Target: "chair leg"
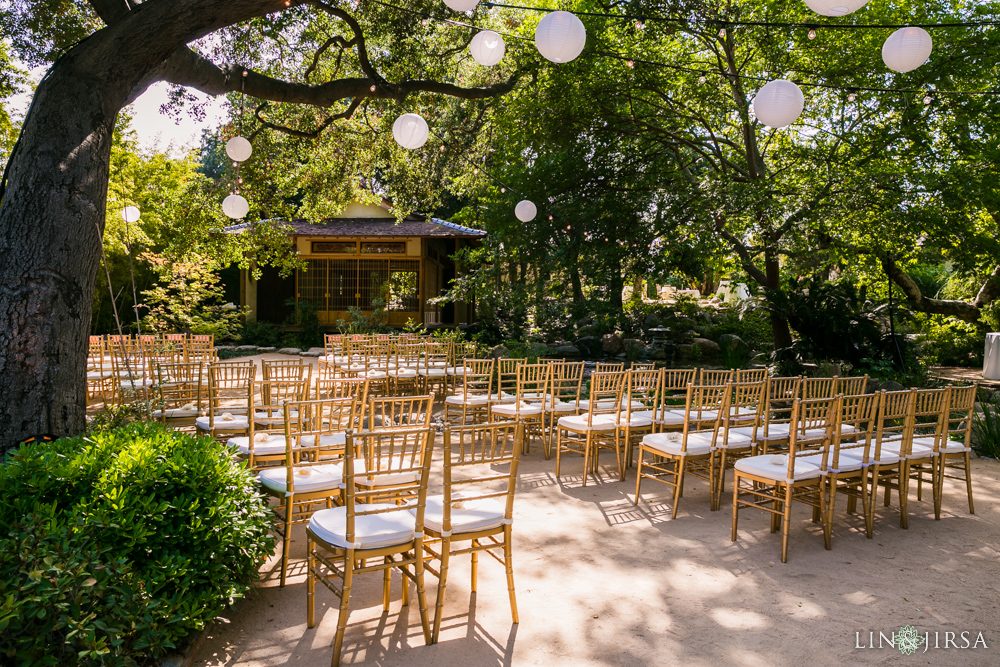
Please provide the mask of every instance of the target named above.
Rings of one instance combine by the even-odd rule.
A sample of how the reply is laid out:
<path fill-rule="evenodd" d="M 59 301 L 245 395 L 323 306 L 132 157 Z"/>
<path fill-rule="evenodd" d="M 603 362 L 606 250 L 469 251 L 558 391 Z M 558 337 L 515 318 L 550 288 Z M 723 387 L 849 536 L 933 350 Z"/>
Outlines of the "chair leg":
<path fill-rule="evenodd" d="M 792 500 L 793 488 L 791 484 L 786 484 L 785 499 L 783 510 L 782 527 L 782 550 L 781 559 L 782 563 L 787 563 L 787 556 L 790 527 L 790 517 L 792 506 Z"/>
<path fill-rule="evenodd" d="M 560 428 L 559 430 L 557 426 L 556 456 L 556 461 L 555 474 L 558 479 L 560 475 L 561 453 L 562 449 L 561 444 L 562 433 Z"/>
<path fill-rule="evenodd" d="M 738 473 L 734 472 L 733 492 L 732 513 L 732 524 L 731 541 L 733 542 L 737 541 L 738 515 L 739 508 L 738 505 L 739 477 Z"/>
<path fill-rule="evenodd" d="M 440 573 L 436 601 L 435 613 L 432 634 L 431 643 L 434 644 L 438 642 L 440 628 L 443 617 L 443 610 L 446 588 L 448 569 L 450 557 L 450 538 L 445 537 L 441 544 L 441 552 Z"/>
<path fill-rule="evenodd" d="M 969 508 L 970 514 L 974 514 L 974 506 L 971 479 L 971 457 L 969 452 L 964 452 L 964 472 L 967 489 Z M 942 466 L 942 483 L 943 481 L 943 477 L 944 469 Z M 942 494 L 943 492 L 943 482 L 942 484 Z"/>
<path fill-rule="evenodd" d="M 409 577 L 407 576 L 409 572 L 409 567 L 404 565 L 399 568 L 402 574 L 402 583 L 401 602 L 402 606 L 407 607 L 410 602 L 410 597 L 408 583 L 409 585 Z"/>
<path fill-rule="evenodd" d="M 307 532 L 307 539 L 306 543 L 307 551 L 307 627 L 312 629 L 315 625 L 315 576 L 314 572 L 315 562 L 315 558 L 313 552 L 313 543 Z"/>
<path fill-rule="evenodd" d="M 583 477 L 582 486 L 586 486 L 588 477 L 590 472 L 590 453 L 592 444 L 592 432 L 588 430 L 585 440 L 584 451 L 584 456 Z"/>
<path fill-rule="evenodd" d="M 826 483 L 821 479 L 819 491 L 820 495 L 820 512 L 823 525 L 824 538 L 824 542 L 826 550 L 832 550 L 832 532 L 833 510 L 837 489 L 837 485 L 836 478 L 832 478 Z"/>
<path fill-rule="evenodd" d="M 682 457 L 674 460 L 675 472 L 675 485 L 673 503 L 671 514 L 671 519 L 675 519 L 677 514 L 679 501 L 681 496 L 682 484 L 684 476 L 684 470 L 686 462 L 686 458 Z"/>
<path fill-rule="evenodd" d="M 908 529 L 908 519 L 907 515 L 908 501 L 908 493 L 911 469 L 909 461 L 904 461 L 901 466 L 900 475 L 898 484 L 900 488 L 898 492 L 900 508 L 900 527 L 904 529 Z"/>
<path fill-rule="evenodd" d="M 640 444 L 638 455 L 637 474 L 635 492 L 633 502 L 634 506 L 638 504 L 642 476 L 643 452 Z"/>
<path fill-rule="evenodd" d="M 509 524 L 504 526 L 504 555 L 512 622 L 516 624 L 519 623 L 516 601 L 513 573 L 512 558 L 512 550 L 511 527 Z"/>
<path fill-rule="evenodd" d="M 289 496 L 286 500 L 285 505 L 285 510 L 282 555 L 281 564 L 280 587 L 285 586 L 288 565 L 291 537 L 293 502 L 293 497 Z"/>
<path fill-rule="evenodd" d="M 474 551 L 471 554 L 471 592 L 476 593 L 477 591 L 478 569 L 478 552 Z M 479 547 L 479 541 L 474 539 L 472 542 L 473 547 Z"/>
<path fill-rule="evenodd" d="M 391 593 L 391 568 L 387 567 L 383 570 L 383 611 L 388 612 L 389 610 Z M 388 557 L 384 557 L 384 564 L 388 565 L 392 560 Z"/>
<path fill-rule="evenodd" d="M 431 644 L 432 640 L 431 631 L 427 609 L 425 583 L 425 576 L 422 540 L 419 540 L 415 546 L 414 552 L 415 556 L 415 577 L 419 612 L 423 634 L 424 634 L 425 644 Z M 404 577 L 404 587 L 408 585 L 408 578 Z"/>
<path fill-rule="evenodd" d="M 343 642 L 347 621 L 351 587 L 353 578 L 354 559 L 352 554 L 349 550 L 345 556 L 344 567 L 344 574 L 340 605 L 337 628 L 334 641 L 334 650 L 331 665 L 334 667 L 339 667 Z"/>

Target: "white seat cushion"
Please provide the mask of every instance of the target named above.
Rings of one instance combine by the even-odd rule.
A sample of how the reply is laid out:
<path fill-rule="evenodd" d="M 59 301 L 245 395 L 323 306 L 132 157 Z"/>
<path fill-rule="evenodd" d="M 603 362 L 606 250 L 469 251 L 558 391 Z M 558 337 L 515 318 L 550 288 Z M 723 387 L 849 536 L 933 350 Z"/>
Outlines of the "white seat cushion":
<path fill-rule="evenodd" d="M 417 371 L 413 369 L 405 368 L 400 368 L 388 371 L 388 376 L 393 377 L 399 379 L 409 379 L 417 377 Z"/>
<path fill-rule="evenodd" d="M 271 434 L 267 441 L 255 441 L 253 450 L 254 454 L 262 456 L 280 454 L 286 452 L 285 436 Z M 227 445 L 236 447 L 240 453 L 246 455 L 250 453 L 249 440 L 249 436 L 239 436 L 228 439 Z"/>
<path fill-rule="evenodd" d="M 120 384 L 121 388 L 126 389 L 135 390 L 149 388 L 154 384 L 152 380 L 146 379 L 147 380 L 133 379 L 120 379 Z"/>
<path fill-rule="evenodd" d="M 450 376 L 464 376 L 464 366 L 454 366 L 446 368 L 446 374 Z"/>
<path fill-rule="evenodd" d="M 933 456 L 933 445 L 934 441 L 933 437 L 929 438 L 919 438 L 914 438 L 911 449 L 911 453 L 905 458 L 910 459 L 923 459 Z M 889 440 L 882 443 L 881 451 L 883 454 L 890 453 L 898 457 L 900 455 L 902 440 Z M 924 443 L 918 442 L 924 439 Z"/>
<path fill-rule="evenodd" d="M 293 491 L 300 493 L 310 493 L 320 491 L 331 491 L 338 490 L 343 487 L 342 464 L 324 464 L 309 466 L 294 467 Z M 283 493 L 287 491 L 287 466 L 279 466 L 262 470 L 258 475 L 261 484 L 271 490 Z"/>
<path fill-rule="evenodd" d="M 545 405 L 546 412 L 567 413 L 575 412 L 579 410 L 577 403 L 575 401 L 569 402 L 560 402 L 558 401 L 553 404 L 549 403 Z"/>
<path fill-rule="evenodd" d="M 740 472 L 777 481 L 785 481 L 788 473 L 787 455 L 759 455 L 736 460 L 735 469 Z M 821 473 L 818 465 L 801 460 L 803 457 L 797 457 L 794 463 L 793 481 L 797 481 L 819 477 Z"/>
<path fill-rule="evenodd" d="M 869 454 L 869 464 L 894 465 L 900 461 L 898 450 L 894 452 L 890 449 L 885 449 L 884 444 L 877 460 L 875 454 L 875 445 L 871 444 Z M 840 459 L 841 467 L 843 467 L 845 458 L 849 458 L 861 461 L 864 453 L 863 448 L 852 448 L 852 449 L 841 452 Z"/>
<path fill-rule="evenodd" d="M 787 440 L 789 436 L 790 423 L 773 423 L 767 425 L 767 432 L 766 436 L 764 435 L 765 431 L 763 424 L 758 430 L 758 440 Z"/>
<path fill-rule="evenodd" d="M 87 380 L 100 380 L 110 378 L 113 374 L 109 371 L 92 371 L 87 373 Z"/>
<path fill-rule="evenodd" d="M 221 431 L 245 431 L 248 427 L 248 418 L 244 415 L 233 415 L 231 420 L 225 419 L 220 415 L 215 415 L 214 429 Z M 203 430 L 212 430 L 212 424 L 209 416 L 204 416 L 196 418 L 196 428 Z"/>
<path fill-rule="evenodd" d="M 839 458 L 837 470 L 833 470 L 832 467 L 828 467 L 828 471 L 833 472 L 846 472 L 858 470 L 862 469 L 862 462 L 860 458 L 860 453 L 864 453 L 862 448 L 857 457 L 848 455 L 850 450 L 842 451 Z M 804 461 L 818 467 L 822 465 L 822 452 L 806 455 L 799 457 L 799 461 Z M 833 454 L 831 450 L 827 462 L 828 466 L 832 466 Z"/>
<path fill-rule="evenodd" d="M 719 449 L 743 449 L 751 447 L 753 443 L 751 435 L 746 432 L 746 426 L 739 428 L 733 428 L 728 430 L 728 436 L 724 437 L 727 431 L 721 427 L 717 438 L 716 447 Z M 749 429 L 752 433 L 752 428 Z"/>
<path fill-rule="evenodd" d="M 359 374 L 358 377 L 371 380 L 376 379 L 384 379 L 389 377 L 388 372 L 383 370 L 370 370 Z"/>
<path fill-rule="evenodd" d="M 690 455 L 694 456 L 708 454 L 712 451 L 712 432 L 694 432 L 688 434 L 686 453 L 683 447 L 682 433 L 657 433 L 645 435 L 642 440 L 642 446 L 673 456 Z"/>
<path fill-rule="evenodd" d="M 321 434 L 319 440 L 319 445 L 325 447 L 342 447 L 346 445 L 346 433 L 338 432 L 339 433 Z M 311 447 L 315 446 L 316 439 L 316 435 L 306 435 L 301 437 L 298 441 L 301 446 L 307 447 Z M 296 440 L 293 436 L 293 442 Z"/>
<path fill-rule="evenodd" d="M 620 425 L 624 427 L 626 423 L 631 428 L 641 428 L 650 427 L 653 425 L 653 421 L 651 417 L 645 416 L 638 412 L 634 412 L 630 414 L 626 412 L 621 413 Z"/>
<path fill-rule="evenodd" d="M 417 371 L 421 377 L 445 377 L 446 373 L 444 368 L 422 368 Z"/>
<path fill-rule="evenodd" d="M 498 394 L 492 394 L 490 397 L 490 402 L 493 403 L 508 404 L 517 402 L 516 395 L 507 394 L 506 392 L 501 392 Z"/>
<path fill-rule="evenodd" d="M 588 427 L 588 414 L 582 415 L 577 415 L 560 417 L 558 421 L 558 426 L 572 430 L 585 432 L 589 430 L 598 431 L 613 431 L 617 427 L 618 419 L 616 414 L 603 414 L 593 415 L 592 422 Z"/>
<path fill-rule="evenodd" d="M 971 448 L 965 446 L 964 442 L 958 442 L 947 440 L 941 444 L 939 451 L 948 454 L 957 454 L 971 451 Z"/>
<path fill-rule="evenodd" d="M 275 410 L 270 413 L 266 412 L 255 412 L 254 417 L 255 423 L 284 423 L 284 415 L 283 410 Z M 291 410 L 289 414 L 290 418 L 297 418 L 299 413 L 295 410 Z"/>
<path fill-rule="evenodd" d="M 718 410 L 712 409 L 704 409 L 699 412 L 692 408 L 691 415 L 692 420 L 710 421 L 715 420 L 718 414 Z M 743 421 L 744 420 L 753 419 L 756 415 L 756 409 L 740 408 L 731 411 L 732 416 L 737 420 Z M 672 409 L 668 411 L 683 418 L 685 414 L 685 409 Z"/>
<path fill-rule="evenodd" d="M 519 404 L 507 404 L 503 403 L 494 405 L 491 409 L 492 413 L 504 416 L 534 416 L 542 414 L 542 406 L 539 404 L 529 404 L 523 402 Z"/>
<path fill-rule="evenodd" d="M 155 418 L 163 417 L 170 418 L 186 418 L 197 417 L 200 411 L 196 408 L 182 408 L 169 408 L 165 410 L 152 410 L 151 415 Z"/>
<path fill-rule="evenodd" d="M 445 403 L 451 405 L 456 405 L 460 406 L 464 405 L 471 406 L 485 406 L 489 404 L 489 399 L 486 395 L 478 396 L 473 395 L 467 397 L 463 395 L 452 395 L 445 398 Z"/>
<path fill-rule="evenodd" d="M 367 549 L 407 544 L 413 540 L 415 527 L 415 516 L 406 510 L 355 516 L 355 526 L 354 545 L 348 545 L 346 536 L 347 514 L 347 507 L 337 507 L 318 511 L 310 518 L 309 527 L 315 536 L 337 547 Z M 358 511 L 396 508 L 396 505 L 388 503 L 374 503 L 357 505 Z"/>
<path fill-rule="evenodd" d="M 505 504 L 498 499 L 481 499 L 473 501 L 463 502 L 461 498 L 452 497 L 451 528 L 453 534 L 486 530 L 502 525 L 505 511 Z M 444 511 L 444 500 L 443 495 L 427 496 L 424 517 L 424 524 L 426 528 L 439 532 L 443 531 Z M 409 511 L 415 516 L 416 508 Z"/>

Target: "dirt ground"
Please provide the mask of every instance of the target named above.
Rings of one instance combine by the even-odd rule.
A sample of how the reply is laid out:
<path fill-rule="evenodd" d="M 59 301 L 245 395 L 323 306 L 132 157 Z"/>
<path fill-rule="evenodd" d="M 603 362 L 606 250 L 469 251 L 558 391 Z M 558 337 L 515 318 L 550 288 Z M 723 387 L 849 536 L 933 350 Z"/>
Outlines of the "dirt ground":
<path fill-rule="evenodd" d="M 760 512 L 741 511 L 739 541 L 730 542 L 731 505 L 711 513 L 707 485 L 692 478 L 686 485 L 677 520 L 671 520 L 668 487 L 644 481 L 642 503 L 632 505 L 635 469 L 620 483 L 608 455 L 599 481 L 581 487 L 582 459 L 564 458 L 561 480 L 536 445 L 522 460 L 515 503 L 514 566 L 520 624 L 511 624 L 503 567 L 491 559 L 481 558 L 478 593 L 471 594 L 468 557 L 452 562 L 440 643 L 424 647 L 415 597 L 409 608 L 400 606 L 400 576 L 394 574 L 391 610 L 383 615 L 379 574 L 356 578 L 343 655 L 343 664 L 394 665 L 744 665 L 748 666 L 880 664 L 1000 666 L 1000 461 L 974 460 L 975 515 L 969 515 L 963 489 L 948 483 L 941 521 L 935 521 L 929 496 L 919 503 L 911 494 L 909 530 L 899 529 L 897 508 L 878 505 L 875 539 L 865 539 L 861 518 L 847 515 L 845 499 L 839 497 L 832 552 L 824 549 L 821 531 L 805 505 L 794 509 L 788 564 L 780 563 L 780 534 L 769 534 L 767 517 Z M 196 665 L 329 665 L 337 616 L 336 597 L 317 586 L 317 627 L 306 629 L 303 527 L 294 532 L 289 585 L 278 588 L 277 556 L 265 564 L 259 588 L 207 634 L 196 655 Z M 887 644 L 878 649 L 879 632 L 888 638 L 906 624 L 929 634 L 931 649 L 907 656 Z M 987 648 L 946 648 L 946 632 L 956 633 L 955 646 L 967 631 L 971 647 L 981 631 Z M 428 575 L 428 603 L 431 608 L 437 580 Z"/>

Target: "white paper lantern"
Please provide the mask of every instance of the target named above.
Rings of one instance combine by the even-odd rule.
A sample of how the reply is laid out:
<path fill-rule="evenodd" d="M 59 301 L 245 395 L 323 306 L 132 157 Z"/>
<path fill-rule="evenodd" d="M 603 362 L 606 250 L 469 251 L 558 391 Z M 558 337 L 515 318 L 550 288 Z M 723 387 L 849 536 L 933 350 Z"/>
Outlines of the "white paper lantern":
<path fill-rule="evenodd" d="M 226 145 L 226 153 L 231 159 L 237 162 L 242 162 L 248 159 L 252 152 L 252 147 L 249 141 L 245 138 L 241 136 L 237 136 L 230 139 Z"/>
<path fill-rule="evenodd" d="M 521 222 L 528 222 L 534 219 L 537 214 L 537 208 L 530 200 L 522 200 L 515 206 L 515 215 Z"/>
<path fill-rule="evenodd" d="M 235 219 L 243 218 L 248 213 L 249 205 L 246 199 L 240 195 L 236 194 L 232 194 L 223 199 L 222 207 L 224 214 L 228 217 Z"/>
<path fill-rule="evenodd" d="M 141 215 L 140 211 L 137 207 L 133 206 L 127 206 L 122 212 L 122 216 L 126 223 L 132 223 L 136 222 L 140 219 Z"/>
<path fill-rule="evenodd" d="M 427 123 L 421 116 L 411 113 L 400 115 L 393 124 L 392 131 L 395 141 L 405 148 L 410 149 L 414 149 L 419 148 L 425 144 L 429 135 L 429 129 Z"/>
<path fill-rule="evenodd" d="M 918 27 L 905 27 L 894 32 L 886 40 L 882 49 L 882 58 L 888 68 L 897 72 L 906 72 L 916 69 L 926 62 L 932 51 L 932 38 L 926 30 Z"/>
<path fill-rule="evenodd" d="M 813 11 L 818 14 L 825 16 L 836 17 L 848 15 L 860 9 L 866 5 L 869 0 L 805 0 L 805 4 Z"/>
<path fill-rule="evenodd" d="M 795 121 L 802 113 L 804 106 L 804 95 L 797 85 L 789 80 L 777 79 L 766 84 L 758 91 L 753 101 L 753 110 L 756 117 L 761 123 L 770 127 L 779 128 L 786 127 Z"/>
<path fill-rule="evenodd" d="M 490 67 L 498 63 L 503 57 L 505 53 L 505 43 L 501 36 L 495 32 L 486 30 L 477 33 L 473 38 L 469 47 L 470 53 L 473 59 L 482 66 Z"/>
<path fill-rule="evenodd" d="M 535 41 L 536 47 L 543 57 L 553 62 L 560 63 L 570 62 L 580 55 L 586 43 L 586 30 L 580 19 L 570 12 L 562 11 L 554 11 L 545 15 L 539 22 L 535 31 Z"/>
<path fill-rule="evenodd" d="M 457 12 L 464 12 L 473 10 L 478 4 L 479 0 L 444 0 L 444 2 L 448 7 Z"/>

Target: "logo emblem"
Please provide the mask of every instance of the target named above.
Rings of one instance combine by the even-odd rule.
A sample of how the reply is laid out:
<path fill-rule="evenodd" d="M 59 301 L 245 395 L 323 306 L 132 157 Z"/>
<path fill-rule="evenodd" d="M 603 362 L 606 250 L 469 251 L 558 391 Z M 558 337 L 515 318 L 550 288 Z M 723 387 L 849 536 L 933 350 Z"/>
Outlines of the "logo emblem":
<path fill-rule="evenodd" d="M 911 655 L 926 641 L 926 637 L 919 634 L 914 626 L 910 625 L 905 625 L 895 634 L 895 645 L 903 655 Z"/>

